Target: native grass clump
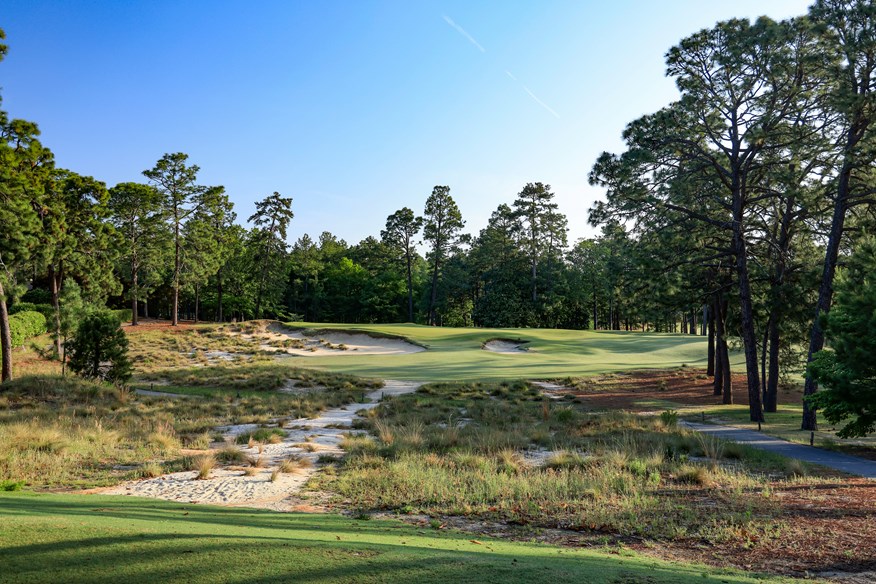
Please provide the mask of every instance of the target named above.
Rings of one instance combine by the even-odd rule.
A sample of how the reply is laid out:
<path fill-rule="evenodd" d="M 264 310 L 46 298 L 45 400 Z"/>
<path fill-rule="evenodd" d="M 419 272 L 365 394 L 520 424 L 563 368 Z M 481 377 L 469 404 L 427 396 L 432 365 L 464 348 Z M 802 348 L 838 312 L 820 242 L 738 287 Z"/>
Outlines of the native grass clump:
<path fill-rule="evenodd" d="M 778 507 L 769 495 L 775 482 L 801 482 L 805 473 L 786 467 L 781 461 L 752 449 L 701 439 L 656 416 L 645 417 L 619 412 L 588 412 L 578 403 L 548 400 L 524 382 L 508 383 L 432 384 L 411 395 L 395 397 L 370 412 L 362 425 L 371 435 L 349 435 L 341 445 L 347 453 L 338 476 L 325 478 L 320 486 L 334 490 L 351 508 L 466 516 L 536 526 L 602 531 L 619 535 L 653 538 L 703 538 L 717 542 L 741 531 L 765 532 L 781 526 Z"/>

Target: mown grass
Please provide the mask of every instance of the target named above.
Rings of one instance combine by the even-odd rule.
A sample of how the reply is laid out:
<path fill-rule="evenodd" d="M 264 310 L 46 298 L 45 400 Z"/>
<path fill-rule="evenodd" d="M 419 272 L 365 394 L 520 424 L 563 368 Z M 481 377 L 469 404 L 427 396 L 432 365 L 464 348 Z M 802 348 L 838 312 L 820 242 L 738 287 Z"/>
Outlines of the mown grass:
<path fill-rule="evenodd" d="M 550 329 L 492 329 L 437 327 L 408 324 L 364 325 L 289 323 L 293 327 L 327 330 L 359 332 L 405 338 L 429 349 L 420 353 L 392 355 L 361 355 L 351 354 L 301 357 L 309 367 L 384 379 L 451 381 L 534 379 L 551 379 L 568 376 L 582 376 L 614 371 L 644 368 L 704 364 L 706 357 L 706 342 L 703 336 L 613 331 L 585 331 Z M 500 354 L 483 350 L 482 346 L 488 339 L 513 338 L 526 342 L 527 352 Z M 735 354 L 731 357 L 737 362 L 741 357 Z"/>
<path fill-rule="evenodd" d="M 806 481 L 795 472 L 786 471 L 783 460 L 743 447 L 707 441 L 663 422 L 658 416 L 645 417 L 619 413 L 589 414 L 577 404 L 547 401 L 534 389 L 523 382 L 425 385 L 417 394 L 395 397 L 370 412 L 364 424 L 375 436 L 349 436 L 342 445 L 348 453 L 338 477 L 324 476 L 321 486 L 334 491 L 353 508 L 468 516 L 541 526 L 589 530 L 656 539 L 696 538 L 714 542 L 737 540 L 740 533 L 767 535 L 781 530 L 781 510 L 770 495 L 777 483 Z"/>
<path fill-rule="evenodd" d="M 0 480 L 23 481 L 30 487 L 87 487 L 111 484 L 125 479 L 157 474 L 159 465 L 164 470 L 184 470 L 180 452 L 183 447 L 203 449 L 209 446 L 215 428 L 220 425 L 249 423 L 266 424 L 280 418 L 312 417 L 324 409 L 360 400 L 372 382 L 294 395 L 270 392 L 238 398 L 231 392 L 215 398 L 170 399 L 137 395 L 114 387 L 73 377 L 30 376 L 4 384 L 0 393 Z"/>
<path fill-rule="evenodd" d="M 599 584 L 647 583 L 652 584 L 718 582 L 733 584 L 789 581 L 782 578 L 748 576 L 737 571 L 661 561 L 624 550 L 622 554 L 611 554 L 594 550 L 505 541 L 484 537 L 473 540 L 470 535 L 450 530 L 420 529 L 389 520 L 360 521 L 336 515 L 280 514 L 247 509 L 178 504 L 134 498 L 16 493 L 0 493 L 0 560 L 3 581 L 12 584 L 53 581 L 73 583 L 130 582 L 184 582 L 194 584 L 212 582 L 357 582 L 364 584 L 391 582 L 460 583 L 501 582 L 505 584 L 525 583 L 584 582 Z"/>

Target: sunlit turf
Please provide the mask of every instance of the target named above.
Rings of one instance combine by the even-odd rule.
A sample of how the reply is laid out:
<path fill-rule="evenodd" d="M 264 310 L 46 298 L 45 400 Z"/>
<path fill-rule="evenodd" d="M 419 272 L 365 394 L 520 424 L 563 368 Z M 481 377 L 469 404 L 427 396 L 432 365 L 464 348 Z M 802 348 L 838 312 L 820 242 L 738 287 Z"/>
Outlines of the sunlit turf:
<path fill-rule="evenodd" d="M 280 582 L 466 582 L 560 582 L 621 583 L 782 582 L 787 580 L 771 577 L 754 578 L 738 572 L 655 560 L 622 548 L 615 553 L 481 538 L 453 531 L 417 528 L 392 520 L 358 520 L 335 515 L 283 514 L 236 508 L 224 508 L 120 497 L 61 495 L 0 492 L 0 581 L 11 583 L 64 582 L 68 583 L 155 582 Z"/>
<path fill-rule="evenodd" d="M 704 366 L 707 352 L 706 337 L 674 334 L 609 331 L 586 331 L 551 329 L 497 329 L 434 327 L 410 324 L 360 325 L 310 323 L 291 323 L 296 327 L 371 332 L 408 338 L 418 344 L 428 347 L 427 351 L 404 355 L 352 355 L 301 357 L 300 366 L 386 379 L 442 381 L 525 379 L 550 379 L 571 376 L 579 376 L 631 369 L 672 367 L 681 365 Z M 525 340 L 527 352 L 510 354 L 493 353 L 482 349 L 483 342 L 496 338 Z"/>

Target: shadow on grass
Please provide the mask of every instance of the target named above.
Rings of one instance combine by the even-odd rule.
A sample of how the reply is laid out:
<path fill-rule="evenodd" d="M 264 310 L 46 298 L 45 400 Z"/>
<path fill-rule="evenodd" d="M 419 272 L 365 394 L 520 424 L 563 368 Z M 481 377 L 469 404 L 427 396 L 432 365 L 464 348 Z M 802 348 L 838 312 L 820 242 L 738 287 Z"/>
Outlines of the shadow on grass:
<path fill-rule="evenodd" d="M 358 521 L 334 515 L 282 514 L 244 509 L 204 507 L 121 497 L 58 495 L 6 494 L 0 496 L 0 563 L 3 567 L 3 582 L 38 582 L 51 581 L 108 583 L 121 581 L 200 582 L 349 582 L 554 582 L 575 581 L 598 582 L 708 582 L 701 567 L 669 564 L 636 557 L 619 557 L 590 551 L 485 539 L 476 543 L 463 533 L 417 529 L 392 521 Z M 717 579 L 728 582 L 751 581 L 736 573 L 722 575 Z"/>

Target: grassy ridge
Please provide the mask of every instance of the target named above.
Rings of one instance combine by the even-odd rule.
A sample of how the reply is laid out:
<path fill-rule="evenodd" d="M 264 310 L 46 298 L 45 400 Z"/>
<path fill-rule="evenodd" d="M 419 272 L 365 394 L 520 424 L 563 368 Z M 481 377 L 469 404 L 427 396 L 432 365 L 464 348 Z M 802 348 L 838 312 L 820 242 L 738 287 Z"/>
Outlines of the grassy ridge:
<path fill-rule="evenodd" d="M 629 583 L 783 582 L 780 578 L 755 579 L 738 573 L 654 560 L 623 550 L 620 555 L 577 549 L 486 539 L 472 540 L 471 536 L 451 531 L 414 528 L 394 521 L 360 521 L 334 515 L 280 514 L 245 509 L 176 504 L 135 498 L 37 494 L 0 494 L 0 580 L 11 584 L 53 581 L 70 583 L 153 582 L 278 582 L 460 582 L 580 582 L 612 584 Z"/>
<path fill-rule="evenodd" d="M 403 355 L 360 355 L 318 356 L 302 358 L 302 364 L 310 367 L 385 379 L 451 381 L 542 379 L 589 375 L 631 369 L 672 367 L 684 364 L 704 366 L 706 357 L 706 337 L 674 334 L 609 331 L 584 331 L 549 329 L 487 329 L 436 327 L 410 324 L 360 325 L 313 323 L 290 323 L 292 327 L 328 330 L 371 332 L 396 337 L 404 337 L 429 349 L 425 352 Z M 497 338 L 526 340 L 527 351 L 517 354 L 500 354 L 482 350 L 484 341 Z"/>

